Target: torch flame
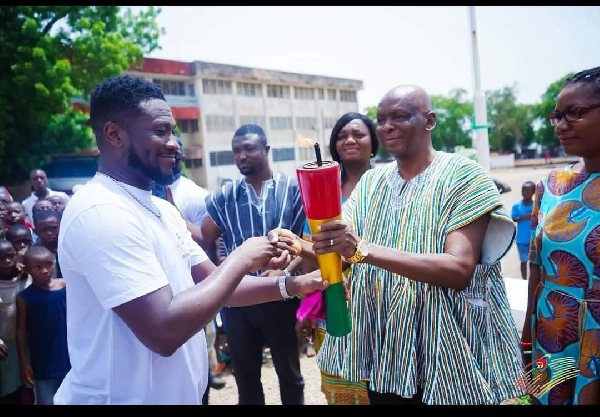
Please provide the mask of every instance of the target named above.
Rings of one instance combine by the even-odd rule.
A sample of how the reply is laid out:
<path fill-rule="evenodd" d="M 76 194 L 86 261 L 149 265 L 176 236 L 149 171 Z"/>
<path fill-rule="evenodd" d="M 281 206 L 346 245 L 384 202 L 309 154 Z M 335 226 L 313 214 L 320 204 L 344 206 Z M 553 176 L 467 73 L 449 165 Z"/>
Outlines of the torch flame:
<path fill-rule="evenodd" d="M 297 133 L 297 138 L 302 146 L 309 147 L 313 147 L 315 143 L 315 141 L 311 139 L 305 137 L 299 133 Z"/>

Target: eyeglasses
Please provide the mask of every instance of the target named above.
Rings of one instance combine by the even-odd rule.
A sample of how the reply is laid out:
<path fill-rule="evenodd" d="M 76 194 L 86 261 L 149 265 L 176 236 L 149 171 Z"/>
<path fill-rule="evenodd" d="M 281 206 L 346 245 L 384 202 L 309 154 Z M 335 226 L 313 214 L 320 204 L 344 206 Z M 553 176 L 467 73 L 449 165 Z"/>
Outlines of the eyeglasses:
<path fill-rule="evenodd" d="M 570 108 L 564 112 L 553 112 L 547 115 L 547 119 L 551 126 L 556 126 L 564 116 L 567 122 L 573 122 L 577 120 L 581 119 L 582 114 L 588 111 L 596 108 L 600 108 L 600 103 L 598 104 L 589 105 L 581 106 L 574 106 Z"/>

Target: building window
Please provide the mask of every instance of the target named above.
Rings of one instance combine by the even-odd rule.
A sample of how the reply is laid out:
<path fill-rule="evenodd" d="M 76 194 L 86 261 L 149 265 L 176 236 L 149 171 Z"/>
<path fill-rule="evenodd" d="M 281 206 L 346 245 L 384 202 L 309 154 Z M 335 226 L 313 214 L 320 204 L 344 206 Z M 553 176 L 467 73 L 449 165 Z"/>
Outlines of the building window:
<path fill-rule="evenodd" d="M 235 120 L 234 116 L 207 115 L 206 120 L 207 131 L 227 131 L 231 130 L 231 131 L 235 130 Z"/>
<path fill-rule="evenodd" d="M 201 159 L 188 159 L 186 158 L 185 162 L 185 166 L 187 169 L 202 168 L 203 164 L 203 160 Z"/>
<path fill-rule="evenodd" d="M 295 94 L 295 98 L 298 99 L 314 99 L 314 89 L 312 88 L 296 87 L 294 88 Z"/>
<path fill-rule="evenodd" d="M 337 121 L 337 119 L 335 118 L 323 118 L 323 128 L 326 129 L 333 129 Z"/>
<path fill-rule="evenodd" d="M 161 87 L 162 91 L 164 95 L 175 95 L 184 96 L 186 95 L 185 90 L 185 83 L 182 81 L 163 80 L 159 79 L 153 79 L 153 83 Z"/>
<path fill-rule="evenodd" d="M 267 95 L 268 97 L 277 98 L 289 98 L 290 96 L 290 87 L 288 86 L 276 85 L 267 85 Z"/>
<path fill-rule="evenodd" d="M 232 151 L 218 151 L 214 152 L 210 152 L 210 164 L 213 166 L 234 165 L 235 163 L 233 153 Z"/>
<path fill-rule="evenodd" d="M 232 93 L 232 83 L 229 81 L 217 80 L 203 79 L 203 93 L 208 94 L 231 95 Z"/>
<path fill-rule="evenodd" d="M 198 120 L 192 119 L 179 119 L 181 120 L 177 120 L 177 126 L 182 133 L 194 133 L 198 131 Z"/>
<path fill-rule="evenodd" d="M 255 97 L 260 97 L 262 94 L 262 85 L 254 83 L 243 83 L 237 82 L 237 94 L 242 96 Z"/>
<path fill-rule="evenodd" d="M 357 102 L 356 91 L 346 90 L 340 90 L 340 101 L 349 102 Z"/>
<path fill-rule="evenodd" d="M 188 84 L 188 95 L 194 97 L 195 95 L 195 85 L 193 84 Z"/>
<path fill-rule="evenodd" d="M 297 129 L 310 130 L 316 130 L 317 128 L 316 124 L 317 126 L 316 118 L 312 117 L 300 117 L 296 118 L 296 127 Z"/>
<path fill-rule="evenodd" d="M 298 150 L 299 159 L 303 161 L 307 161 L 316 159 L 315 158 L 315 153 L 313 148 L 311 147 L 300 147 Z"/>
<path fill-rule="evenodd" d="M 275 148 L 271 151 L 273 151 L 273 161 L 276 162 L 287 161 L 291 161 L 295 160 L 295 152 L 294 148 Z"/>
<path fill-rule="evenodd" d="M 263 128 L 264 130 L 266 127 L 266 121 L 265 116 L 256 115 L 256 116 L 247 115 L 245 116 L 240 116 L 240 125 L 252 124 L 257 125 Z"/>
<path fill-rule="evenodd" d="M 292 122 L 292 118 L 290 117 L 271 117 L 269 118 L 270 124 L 270 128 L 273 130 L 283 130 L 290 129 L 290 131 L 293 127 Z"/>
<path fill-rule="evenodd" d="M 337 96 L 336 91 L 335 89 L 328 89 L 327 92 L 327 96 L 329 101 L 335 101 L 337 100 Z"/>
<path fill-rule="evenodd" d="M 318 91 L 318 96 L 319 100 L 324 100 L 324 90 L 323 88 L 319 88 Z"/>

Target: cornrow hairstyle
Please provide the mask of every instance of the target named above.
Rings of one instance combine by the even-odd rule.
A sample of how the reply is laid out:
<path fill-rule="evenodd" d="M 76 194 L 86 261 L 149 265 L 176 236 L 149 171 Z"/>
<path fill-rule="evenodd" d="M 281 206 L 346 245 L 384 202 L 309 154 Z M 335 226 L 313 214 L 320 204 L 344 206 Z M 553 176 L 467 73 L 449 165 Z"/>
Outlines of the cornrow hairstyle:
<path fill-rule="evenodd" d="M 568 85 L 579 84 L 589 85 L 592 90 L 592 94 L 596 96 L 600 97 L 600 66 L 597 67 L 581 71 L 566 80 L 563 88 Z"/>

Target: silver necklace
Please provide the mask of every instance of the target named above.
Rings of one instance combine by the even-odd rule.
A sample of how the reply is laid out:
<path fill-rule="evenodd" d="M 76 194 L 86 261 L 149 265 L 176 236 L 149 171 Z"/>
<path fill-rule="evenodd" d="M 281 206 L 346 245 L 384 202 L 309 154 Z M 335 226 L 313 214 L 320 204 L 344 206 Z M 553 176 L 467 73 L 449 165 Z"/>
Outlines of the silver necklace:
<path fill-rule="evenodd" d="M 112 177 L 108 175 L 98 171 L 97 173 L 110 179 L 136 201 L 143 207 L 147 210 L 149 211 L 160 220 L 161 220 L 162 215 L 160 211 L 156 208 L 156 212 L 146 205 L 132 193 L 119 181 Z"/>

